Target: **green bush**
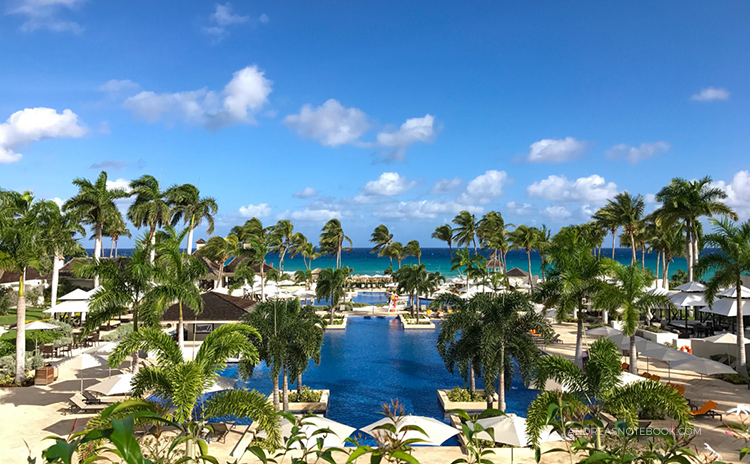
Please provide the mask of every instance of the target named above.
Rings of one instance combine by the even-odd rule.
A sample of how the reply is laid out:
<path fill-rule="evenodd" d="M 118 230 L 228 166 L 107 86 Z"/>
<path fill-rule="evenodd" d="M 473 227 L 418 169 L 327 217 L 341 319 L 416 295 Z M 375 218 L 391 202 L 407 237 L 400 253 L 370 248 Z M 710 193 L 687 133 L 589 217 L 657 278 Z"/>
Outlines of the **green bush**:
<path fill-rule="evenodd" d="M 714 377 L 727 382 L 738 385 L 745 385 L 750 384 L 750 378 L 746 377 L 743 377 L 738 374 L 715 374 Z"/>
<path fill-rule="evenodd" d="M 447 392 L 447 398 L 452 402 L 482 402 L 486 401 L 485 396 L 477 392 L 472 393 L 467 389 L 456 386 L 451 390 Z"/>
<path fill-rule="evenodd" d="M 15 354 L 15 340 L 8 339 L 0 340 L 0 357 L 11 355 Z"/>
<path fill-rule="evenodd" d="M 126 323 L 119 326 L 113 331 L 102 335 L 100 338 L 101 341 L 108 341 L 106 342 L 117 340 L 123 338 L 133 332 L 133 323 Z"/>
<path fill-rule="evenodd" d="M 15 366 L 16 358 L 14 354 L 6 356 L 0 357 L 0 376 L 6 375 L 13 376 L 15 375 Z M 41 367 L 45 364 L 45 361 L 41 355 L 34 356 L 31 352 L 26 352 L 26 370 L 34 369 Z"/>
<path fill-rule="evenodd" d="M 289 392 L 289 402 L 319 402 L 323 393 L 319 391 L 313 391 L 307 386 L 303 386 L 299 393 L 295 390 Z"/>
<path fill-rule="evenodd" d="M 667 331 L 657 327 L 653 326 L 640 325 L 639 328 L 640 329 L 654 333 L 668 333 Z"/>
<path fill-rule="evenodd" d="M 25 292 L 27 304 L 31 307 L 38 307 L 43 304 L 43 290 L 42 286 L 35 286 L 33 287 L 28 287 Z"/>
<path fill-rule="evenodd" d="M 15 306 L 17 300 L 17 296 L 15 292 L 10 288 L 6 287 L 0 287 L 0 315 L 4 316 L 9 314 L 11 307 Z"/>

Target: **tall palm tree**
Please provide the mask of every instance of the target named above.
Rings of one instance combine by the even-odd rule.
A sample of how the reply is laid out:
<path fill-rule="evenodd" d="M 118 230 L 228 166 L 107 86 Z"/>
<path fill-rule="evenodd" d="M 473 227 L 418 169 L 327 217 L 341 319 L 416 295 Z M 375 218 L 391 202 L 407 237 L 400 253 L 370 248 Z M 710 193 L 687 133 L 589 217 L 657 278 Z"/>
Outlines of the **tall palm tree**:
<path fill-rule="evenodd" d="M 218 264 L 218 272 L 216 284 L 217 288 L 223 288 L 224 272 L 225 265 L 230 258 L 240 259 L 241 253 L 245 250 L 244 246 L 240 244 L 239 239 L 236 234 L 230 233 L 225 237 L 215 236 L 210 238 L 196 253 L 197 256 L 205 258 L 210 261 Z"/>
<path fill-rule="evenodd" d="M 302 254 L 304 267 L 309 268 L 305 258 L 307 257 L 302 253 L 309 243 L 309 242 L 306 236 L 300 232 L 297 232 L 292 235 L 291 240 L 291 244 L 288 251 L 289 253 L 289 257 L 293 258 L 299 254 Z"/>
<path fill-rule="evenodd" d="M 144 321 L 147 326 L 157 322 L 159 315 L 154 313 L 146 302 L 149 298 L 149 293 L 153 287 L 153 281 L 155 274 L 154 266 L 150 262 L 150 244 L 144 240 L 136 242 L 135 247 L 129 259 L 122 263 L 115 260 L 99 261 L 92 259 L 76 262 L 73 270 L 76 275 L 83 278 L 99 277 L 102 287 L 94 293 L 89 302 L 90 310 L 87 315 L 84 327 L 84 335 L 94 331 L 104 323 L 121 315 L 132 313 L 133 331 L 137 332 Z M 132 365 L 134 370 L 138 370 L 138 354 L 136 350 L 132 355 Z"/>
<path fill-rule="evenodd" d="M 432 234 L 431 238 L 446 242 L 448 246 L 451 259 L 453 259 L 452 245 L 453 241 L 453 230 L 450 225 L 446 224 L 437 227 Z"/>
<path fill-rule="evenodd" d="M 316 290 L 316 295 L 317 299 L 330 299 L 330 324 L 334 324 L 334 313 L 340 302 L 345 296 L 345 291 L 344 286 L 351 271 L 348 267 L 334 269 L 330 268 L 322 269 L 318 276 Z"/>
<path fill-rule="evenodd" d="M 685 234 L 685 246 L 688 269 L 688 281 L 694 281 L 694 267 L 699 258 L 698 227 L 700 218 L 705 216 L 712 217 L 719 215 L 728 216 L 734 220 L 738 219 L 736 213 L 721 201 L 727 198 L 726 192 L 720 188 L 712 186 L 712 178 L 707 176 L 701 179 L 689 181 L 681 178 L 673 178 L 669 185 L 663 188 L 657 194 L 655 199 L 663 204 L 654 213 L 659 223 L 663 222 L 671 224 L 682 220 Z"/>
<path fill-rule="evenodd" d="M 507 226 L 515 227 L 511 223 L 506 224 L 500 212 L 494 211 L 490 211 L 484 215 L 477 224 L 477 234 L 481 247 L 492 249 L 492 258 L 499 261 L 503 272 L 507 271 L 505 263 L 505 254 L 509 248 L 507 240 L 508 233 Z"/>
<path fill-rule="evenodd" d="M 453 230 L 453 239 L 458 246 L 463 246 L 468 249 L 469 244 L 473 244 L 474 251 L 475 255 L 477 253 L 476 234 L 476 220 L 474 215 L 464 210 L 454 217 L 452 222 L 457 226 Z"/>
<path fill-rule="evenodd" d="M 399 242 L 392 242 L 386 249 L 384 254 L 390 258 L 392 263 L 392 259 L 396 259 L 398 264 L 399 268 L 401 268 L 401 264 L 403 260 L 407 257 L 407 253 L 404 246 Z"/>
<path fill-rule="evenodd" d="M 647 380 L 623 385 L 621 378 L 620 359 L 619 349 L 613 341 L 607 338 L 600 338 L 590 346 L 588 363 L 582 368 L 562 356 L 541 356 L 537 361 L 534 383 L 536 388 L 543 389 L 548 379 L 554 380 L 563 387 L 563 392 L 546 392 L 539 395 L 530 406 L 527 413 L 527 432 L 532 443 L 536 444 L 546 424 L 550 405 L 557 403 L 560 396 L 571 403 L 582 403 L 590 415 L 601 420 L 603 411 L 607 411 L 619 418 L 627 420 L 629 426 L 635 427 L 639 410 L 647 407 L 661 410 L 669 417 L 676 420 L 681 428 L 689 426 L 692 420 L 686 399 L 673 388 L 663 383 Z M 601 448 L 601 431 L 597 430 L 596 448 Z"/>
<path fill-rule="evenodd" d="M 70 212 L 84 224 L 91 225 L 93 229 L 95 237 L 94 258 L 98 260 L 101 256 L 102 248 L 102 233 L 105 222 L 112 217 L 117 210 L 115 200 L 131 196 L 125 190 L 117 188 L 107 188 L 107 171 L 102 171 L 94 182 L 81 178 L 76 178 L 73 183 L 78 189 L 78 193 L 63 204 L 63 212 Z M 94 286 L 98 286 L 98 280 L 95 279 Z"/>
<path fill-rule="evenodd" d="M 387 255 L 387 249 L 391 244 L 394 236 L 384 224 L 381 224 L 376 227 L 371 235 L 370 241 L 375 245 L 371 248 L 370 253 L 377 253 L 377 257 L 381 257 Z M 392 256 L 391 259 L 391 267 L 392 265 Z"/>
<path fill-rule="evenodd" d="M 636 243 L 635 236 L 640 225 L 645 206 L 643 198 L 641 195 L 634 196 L 625 191 L 616 195 L 613 199 L 609 200 L 608 207 L 611 208 L 611 213 L 615 221 L 623 228 L 624 232 L 629 238 L 632 254 L 631 261 L 631 265 L 634 265 L 637 259 L 636 254 Z"/>
<path fill-rule="evenodd" d="M 653 279 L 650 271 L 636 266 L 626 266 L 611 260 L 605 260 L 604 264 L 607 274 L 615 280 L 610 283 L 606 283 L 600 291 L 593 296 L 593 306 L 615 312 L 622 307 L 623 333 L 630 338 L 630 371 L 634 374 L 638 374 L 637 366 L 636 333 L 639 323 L 641 314 L 651 313 L 654 309 L 674 309 L 674 305 L 665 294 L 650 294 L 647 290 L 651 284 Z"/>
<path fill-rule="evenodd" d="M 148 327 L 128 335 L 117 346 L 107 361 L 112 368 L 119 366 L 131 352 L 142 350 L 155 354 L 158 365 L 142 367 L 132 378 L 133 396 L 140 397 L 153 391 L 174 408 L 173 416 L 178 423 L 191 420 L 199 398 L 205 389 L 209 388 L 218 377 L 218 372 L 226 367 L 228 358 L 239 356 L 241 364 L 240 376 L 250 371 L 249 367 L 260 363 L 258 352 L 251 340 L 259 338 L 258 330 L 244 324 L 227 324 L 219 326 L 206 337 L 193 360 L 185 360 L 182 352 L 169 335 L 157 327 Z M 204 413 L 207 418 L 225 415 L 227 410 L 231 410 L 231 414 L 242 417 L 249 417 L 258 423 L 260 429 L 265 430 L 278 438 L 277 420 L 273 406 L 264 395 L 254 390 L 233 390 L 214 394 L 206 403 Z"/>
<path fill-rule="evenodd" d="M 319 238 L 321 252 L 326 253 L 331 257 L 336 256 L 336 267 L 341 269 L 341 255 L 342 251 L 351 251 L 352 241 L 349 237 L 345 235 L 339 220 L 334 218 L 330 220 L 323 226 L 321 234 Z M 349 243 L 348 247 L 343 246 L 345 241 Z"/>
<path fill-rule="evenodd" d="M 421 257 L 422 253 L 421 249 L 420 244 L 417 240 L 411 240 L 405 245 L 404 250 L 407 255 L 413 256 L 417 258 L 419 266 L 421 264 Z"/>
<path fill-rule="evenodd" d="M 535 330 L 540 333 L 545 334 L 552 332 L 544 317 L 535 313 L 531 301 L 527 295 L 515 291 L 504 295 L 496 295 L 476 294 L 468 303 L 469 308 L 476 306 L 475 311 L 481 315 L 481 355 L 483 370 L 483 378 L 488 398 L 488 407 L 491 407 L 490 394 L 496 379 L 498 380 L 499 410 L 506 411 L 505 392 L 510 389 L 514 373 L 514 358 L 518 364 L 522 376 L 527 382 L 531 380 L 533 370 L 541 354 L 529 330 Z"/>
<path fill-rule="evenodd" d="M 154 245 L 157 228 L 170 224 L 170 214 L 171 210 L 166 196 L 166 192 L 162 191 L 158 180 L 150 175 L 144 175 L 139 178 L 131 182 L 130 187 L 135 198 L 135 200 L 128 209 L 127 216 L 136 228 L 149 227 L 149 240 Z M 156 251 L 155 246 L 152 250 L 151 260 L 154 260 Z"/>
<path fill-rule="evenodd" d="M 446 293 L 440 295 L 431 303 L 430 308 L 440 309 L 446 306 L 452 307 L 455 311 L 446 315 L 441 324 L 437 344 L 437 350 L 444 362 L 447 370 L 452 374 L 456 368 L 468 384 L 469 391 L 473 394 L 476 387 L 476 374 L 482 372 L 481 355 L 482 350 L 481 339 L 482 324 L 481 315 L 477 306 L 468 306 L 466 301 L 454 294 Z"/>
<path fill-rule="evenodd" d="M 594 221 L 602 228 L 608 230 L 612 237 L 612 242 L 611 259 L 615 259 L 616 238 L 618 230 L 620 226 L 619 221 L 615 213 L 615 207 L 611 204 L 607 204 L 596 212 L 593 216 Z"/>
<path fill-rule="evenodd" d="M 206 232 L 210 235 L 214 230 L 214 217 L 218 211 L 218 206 L 214 197 L 201 197 L 198 188 L 191 184 L 184 184 L 171 187 L 165 192 L 166 199 L 171 208 L 172 219 L 170 224 L 175 227 L 181 219 L 189 229 L 187 240 L 187 255 L 192 253 L 194 229 L 201 225 L 202 221 L 205 219 L 208 225 Z"/>
<path fill-rule="evenodd" d="M 258 266 L 261 282 L 265 282 L 266 264 L 266 257 L 270 251 L 272 241 L 270 235 L 272 227 L 265 228 L 262 223 L 258 218 L 253 217 L 240 226 L 236 226 L 232 228 L 231 232 L 239 238 L 243 250 L 242 254 L 248 262 L 242 261 L 237 265 Z M 265 301 L 265 286 L 261 285 L 261 299 Z"/>
<path fill-rule="evenodd" d="M 567 227 L 562 229 L 554 236 L 546 258 L 549 263 L 547 278 L 544 282 L 540 284 L 536 298 L 548 308 L 556 308 L 556 316 L 558 321 L 562 322 L 565 318 L 577 314 L 577 330 L 575 356 L 576 363 L 582 365 L 582 359 L 583 323 L 586 306 L 585 302 L 601 291 L 604 285 L 605 268 L 601 261 L 591 254 L 592 244 L 585 240 L 580 230 L 575 227 Z"/>
<path fill-rule="evenodd" d="M 466 286 L 468 291 L 469 285 L 469 279 L 476 276 L 481 268 L 486 268 L 486 258 L 481 255 L 472 255 L 470 251 L 466 248 L 458 250 L 451 262 L 452 264 L 451 271 L 459 270 L 463 268 L 466 275 Z"/>
<path fill-rule="evenodd" d="M 294 245 L 293 239 L 294 233 L 294 227 L 291 221 L 285 219 L 277 222 L 277 224 L 272 227 L 270 235 L 271 243 L 271 251 L 277 253 L 279 256 L 279 269 L 283 274 L 284 266 L 284 258 L 286 254 Z"/>
<path fill-rule="evenodd" d="M 537 229 L 538 233 L 535 245 L 538 252 L 540 256 L 541 276 L 542 280 L 545 280 L 545 273 L 546 267 L 545 256 L 548 250 L 551 245 L 551 232 L 544 223 L 541 229 Z"/>
<path fill-rule="evenodd" d="M 705 243 L 712 248 L 712 251 L 701 258 L 696 267 L 696 275 L 702 276 L 709 271 L 715 272 L 707 284 L 705 295 L 708 303 L 712 304 L 719 290 L 724 287 L 733 287 L 736 293 L 737 317 L 737 344 L 738 348 L 737 371 L 743 378 L 748 376 L 744 340 L 744 317 L 742 305 L 742 284 L 741 275 L 750 273 L 750 220 L 740 224 L 735 224 L 726 219 L 720 221 L 712 220 L 714 232 L 703 237 Z"/>
<path fill-rule="evenodd" d="M 180 246 L 188 232 L 187 228 L 179 232 L 170 226 L 166 226 L 166 231 L 160 238 L 155 247 L 158 253 L 155 263 L 154 280 L 155 284 L 149 293 L 150 304 L 161 314 L 172 304 L 178 303 L 178 342 L 180 349 L 184 348 L 184 330 L 183 307 L 187 304 L 197 315 L 203 310 L 203 302 L 197 282 L 205 278 L 207 271 L 205 264 L 199 259 L 191 255 L 181 253 Z"/>
<path fill-rule="evenodd" d="M 647 224 L 647 229 L 649 249 L 657 252 L 657 269 L 659 266 L 659 256 L 661 256 L 662 284 L 662 288 L 669 289 L 669 265 L 673 260 L 674 257 L 683 255 L 685 250 L 684 243 L 682 225 L 677 223 L 669 224 L 661 222 L 649 221 Z M 657 270 L 657 279 L 658 277 L 658 268 Z"/>
<path fill-rule="evenodd" d="M 105 222 L 103 229 L 103 235 L 111 238 L 110 258 L 117 257 L 118 251 L 118 242 L 120 237 L 123 236 L 130 238 L 132 237 L 131 231 L 127 227 L 127 225 L 120 214 L 119 210 L 114 210 L 111 219 Z"/>
<path fill-rule="evenodd" d="M 76 255 L 85 255 L 85 251 L 78 241 L 74 237 L 77 235 L 85 236 L 85 231 L 81 224 L 69 213 L 63 215 L 56 203 L 48 202 L 41 212 L 41 225 L 44 231 L 44 236 L 47 242 L 52 258 L 51 306 L 56 306 L 59 281 L 59 271 L 62 266 L 65 256 Z"/>
<path fill-rule="evenodd" d="M 44 230 L 40 224 L 45 210 L 56 206 L 44 201 L 36 202 L 31 192 L 0 191 L 0 270 L 15 272 L 19 275 L 17 305 L 16 362 L 15 383 L 20 385 L 25 379 L 25 364 L 26 350 L 25 323 L 26 309 L 25 286 L 26 270 L 31 267 L 41 270 L 47 266 L 49 253 L 48 245 L 44 235 Z"/>
<path fill-rule="evenodd" d="M 529 282 L 532 292 L 534 288 L 530 256 L 531 251 L 537 247 L 537 243 L 540 236 L 539 230 L 534 227 L 530 227 L 523 225 L 519 225 L 514 231 L 509 234 L 510 241 L 512 242 L 512 248 L 525 250 L 527 254 Z"/>

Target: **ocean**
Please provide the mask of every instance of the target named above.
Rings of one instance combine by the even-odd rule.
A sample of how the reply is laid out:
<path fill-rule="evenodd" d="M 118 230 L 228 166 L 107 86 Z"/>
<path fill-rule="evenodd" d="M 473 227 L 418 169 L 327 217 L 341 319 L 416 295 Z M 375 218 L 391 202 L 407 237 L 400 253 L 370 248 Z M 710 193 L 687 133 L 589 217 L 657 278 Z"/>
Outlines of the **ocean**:
<path fill-rule="evenodd" d="M 382 274 L 390 265 L 389 259 L 384 257 L 379 258 L 374 254 L 369 253 L 370 248 L 354 248 L 349 252 L 342 252 L 342 265 L 352 268 L 354 274 Z M 421 261 L 430 272 L 438 271 L 442 274 L 450 277 L 458 275 L 458 271 L 451 271 L 451 261 L 449 248 L 422 248 Z M 526 252 L 522 250 L 512 250 L 506 256 L 508 268 L 517 267 L 525 271 L 529 270 Z M 304 269 L 304 264 L 300 254 L 294 258 L 285 257 L 284 264 L 284 271 L 293 272 L 300 269 Z M 631 260 L 631 248 L 615 248 L 615 258 L 618 262 L 629 265 Z M 312 268 L 320 268 L 335 267 L 335 255 L 332 259 L 326 256 L 313 261 Z M 676 257 L 669 267 L 670 276 L 679 269 L 686 270 L 686 259 Z M 645 264 L 652 272 L 656 273 L 657 253 L 645 253 Z M 533 251 L 531 255 L 531 265 L 532 271 L 536 276 L 541 274 L 539 253 Z M 266 259 L 267 263 L 279 268 L 279 257 L 274 254 L 269 254 Z M 417 264 L 417 259 L 412 256 L 402 261 L 402 265 L 411 264 Z M 117 251 L 121 255 L 128 256 L 133 249 L 121 248 Z M 602 256 L 611 258 L 611 248 L 602 248 Z M 108 256 L 109 249 L 105 248 L 102 256 Z M 394 261 L 394 269 L 398 268 L 398 263 Z M 484 252 L 484 256 L 489 256 L 490 252 Z M 637 255 L 641 261 L 641 251 Z M 93 249 L 87 251 L 93 254 Z"/>

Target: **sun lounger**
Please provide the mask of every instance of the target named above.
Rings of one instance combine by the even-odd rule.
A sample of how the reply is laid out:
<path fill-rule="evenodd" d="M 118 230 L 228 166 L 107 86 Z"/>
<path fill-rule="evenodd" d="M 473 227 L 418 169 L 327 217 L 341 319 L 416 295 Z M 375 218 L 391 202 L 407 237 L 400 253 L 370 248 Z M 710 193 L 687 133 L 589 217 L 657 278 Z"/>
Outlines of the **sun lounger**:
<path fill-rule="evenodd" d="M 103 403 L 97 404 L 87 404 L 81 394 L 77 393 L 69 399 L 70 407 L 70 412 L 75 414 L 76 413 L 80 413 L 84 414 L 89 413 L 96 413 L 101 411 L 105 409 L 108 405 Z"/>
<path fill-rule="evenodd" d="M 212 429 L 208 431 L 207 436 L 208 441 L 225 442 L 226 436 L 230 429 L 231 423 L 219 422 L 221 423 L 216 423 L 208 424 Z"/>
<path fill-rule="evenodd" d="M 621 370 L 624 371 L 629 371 L 630 367 L 628 363 L 623 362 L 621 365 Z"/>
<path fill-rule="evenodd" d="M 88 391 L 84 391 L 82 395 L 83 395 L 84 401 L 87 404 L 101 404 L 101 400 L 90 392 Z"/>
<path fill-rule="evenodd" d="M 719 406 L 716 402 L 709 400 L 704 405 L 697 409 L 694 406 L 690 413 L 696 417 L 703 416 L 718 417 L 721 421 L 722 415 L 716 412 L 715 409 Z"/>

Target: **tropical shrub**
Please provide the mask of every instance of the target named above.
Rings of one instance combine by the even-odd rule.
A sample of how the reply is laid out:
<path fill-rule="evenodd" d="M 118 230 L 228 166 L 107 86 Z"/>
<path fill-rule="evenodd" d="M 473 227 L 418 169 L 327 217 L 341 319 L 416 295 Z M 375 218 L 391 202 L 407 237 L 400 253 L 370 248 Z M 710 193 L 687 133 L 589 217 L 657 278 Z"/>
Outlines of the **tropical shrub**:
<path fill-rule="evenodd" d="M 467 389 L 456 386 L 451 390 L 445 393 L 451 402 L 481 402 L 485 401 L 485 396 L 477 392 L 471 392 Z"/>
<path fill-rule="evenodd" d="M 750 377 L 744 377 L 738 374 L 717 374 L 712 377 L 714 377 L 727 382 L 738 385 L 745 385 L 750 384 Z"/>
<path fill-rule="evenodd" d="M 8 375 L 12 376 L 15 375 L 16 361 L 15 354 L 0 357 L 0 375 L 4 376 Z M 45 361 L 41 355 L 34 356 L 31 352 L 26 352 L 26 366 L 27 370 L 35 369 L 44 365 Z"/>
<path fill-rule="evenodd" d="M 289 402 L 295 403 L 300 402 L 319 402 L 322 395 L 322 391 L 316 391 L 311 389 L 307 386 L 303 386 L 300 392 L 294 391 L 289 391 Z"/>
<path fill-rule="evenodd" d="M 32 287 L 27 287 L 25 294 L 28 302 L 31 307 L 38 307 L 43 304 L 43 290 L 42 286 L 36 286 Z"/>
<path fill-rule="evenodd" d="M 15 293 L 11 288 L 5 287 L 0 287 L 0 316 L 8 315 L 12 306 L 14 306 L 17 299 L 17 295 Z"/>
<path fill-rule="evenodd" d="M 133 323 L 126 323 L 119 326 L 113 331 L 107 333 L 101 336 L 101 340 L 106 342 L 117 340 L 124 338 L 133 332 Z"/>

